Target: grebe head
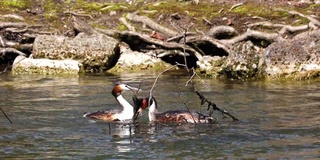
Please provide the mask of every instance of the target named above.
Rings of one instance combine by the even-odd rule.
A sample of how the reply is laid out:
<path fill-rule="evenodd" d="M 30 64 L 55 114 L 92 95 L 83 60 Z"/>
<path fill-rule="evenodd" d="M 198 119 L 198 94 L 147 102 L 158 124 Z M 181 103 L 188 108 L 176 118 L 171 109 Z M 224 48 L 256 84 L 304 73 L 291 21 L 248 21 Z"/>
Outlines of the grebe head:
<path fill-rule="evenodd" d="M 136 92 L 140 90 L 141 89 L 137 88 L 131 86 L 127 84 L 116 84 L 113 89 L 112 92 L 113 96 L 117 97 L 117 96 L 121 95 L 122 91 L 127 90 L 129 90 L 136 91 Z"/>
<path fill-rule="evenodd" d="M 149 96 L 144 98 L 138 98 L 135 96 L 133 96 L 134 108 L 134 117 L 132 118 L 136 119 L 137 119 L 137 118 L 143 111 L 147 109 L 147 107 L 152 105 L 154 102 L 156 106 L 157 107 L 155 98 L 153 97 L 150 98 Z"/>

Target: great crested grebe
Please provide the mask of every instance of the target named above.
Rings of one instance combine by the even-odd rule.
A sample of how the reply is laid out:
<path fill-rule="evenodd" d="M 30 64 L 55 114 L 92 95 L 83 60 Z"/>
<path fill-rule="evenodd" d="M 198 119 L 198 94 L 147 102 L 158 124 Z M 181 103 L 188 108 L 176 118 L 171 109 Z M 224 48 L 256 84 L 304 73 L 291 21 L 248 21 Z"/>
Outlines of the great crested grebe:
<path fill-rule="evenodd" d="M 190 112 L 186 110 L 171 110 L 160 113 L 158 109 L 157 103 L 154 97 L 138 98 L 134 97 L 133 99 L 135 108 L 135 114 L 134 116 L 136 117 L 144 110 L 149 106 L 149 112 L 148 114 L 150 123 L 151 122 L 172 123 L 213 123 L 216 121 L 211 117 L 198 112 Z"/>
<path fill-rule="evenodd" d="M 82 116 L 87 117 L 93 119 L 108 121 L 110 122 L 115 121 L 124 121 L 131 120 L 134 114 L 134 110 L 132 105 L 125 100 L 121 94 L 121 92 L 125 90 L 130 90 L 137 91 L 140 89 L 128 85 L 126 84 L 116 84 L 113 89 L 112 91 L 112 95 L 113 95 L 120 105 L 120 108 L 118 109 L 113 109 L 101 111 L 98 111 L 90 113 L 84 113 L 84 115 Z"/>

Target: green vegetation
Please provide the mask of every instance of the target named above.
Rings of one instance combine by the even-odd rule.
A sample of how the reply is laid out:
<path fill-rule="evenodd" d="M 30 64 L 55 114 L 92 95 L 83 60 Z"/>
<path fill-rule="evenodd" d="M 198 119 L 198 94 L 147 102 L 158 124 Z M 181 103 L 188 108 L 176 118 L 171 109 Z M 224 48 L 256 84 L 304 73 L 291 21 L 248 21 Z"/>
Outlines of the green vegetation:
<path fill-rule="evenodd" d="M 29 0 L 4 0 L 0 1 L 0 6 L 1 4 L 4 8 L 8 7 L 12 7 L 15 8 L 22 9 L 26 8 L 29 3 L 30 5 L 31 1 Z"/>
<path fill-rule="evenodd" d="M 25 14 L 25 10 L 21 9 L 36 9 L 40 6 L 44 10 L 37 10 L 37 15 L 30 15 L 30 18 L 24 17 L 29 20 L 33 20 L 37 16 L 41 15 L 47 22 L 51 26 L 59 28 L 64 24 L 63 17 L 70 16 L 63 13 L 69 11 L 89 15 L 97 19 L 110 14 L 110 12 L 114 12 L 118 15 L 110 19 L 111 23 L 118 22 L 119 15 L 123 15 L 129 12 L 137 12 L 141 15 L 145 15 L 153 19 L 157 19 L 161 16 L 167 16 L 174 13 L 179 13 L 182 19 L 191 21 L 195 24 L 194 27 L 200 30 L 205 30 L 209 28 L 204 19 L 211 21 L 216 21 L 215 25 L 223 24 L 227 23 L 221 19 L 224 17 L 230 18 L 248 16 L 254 16 L 269 19 L 273 19 L 293 25 L 299 25 L 308 23 L 308 20 L 297 16 L 293 16 L 283 11 L 276 11 L 275 8 L 280 8 L 290 10 L 296 10 L 303 13 L 312 11 L 314 12 L 319 11 L 320 5 L 318 4 L 312 4 L 308 6 L 295 8 L 293 6 L 289 6 L 284 3 L 281 3 L 271 6 L 249 2 L 244 4 L 229 11 L 233 4 L 226 3 L 217 5 L 217 3 L 202 1 L 197 5 L 194 4 L 189 1 L 170 0 L 153 2 L 147 3 L 142 0 L 138 0 L 133 4 L 129 4 L 123 1 L 121 2 L 113 3 L 110 1 L 74 0 L 66 0 L 62 1 L 52 0 L 41 1 L 27 0 L 2 0 L 0 3 L 0 14 L 6 14 L 14 12 L 18 13 L 22 10 Z M 236 25 L 243 25 L 242 21 L 237 19 L 234 28 L 242 28 Z M 125 30 L 125 26 L 113 25 L 115 29 Z M 105 28 L 103 24 L 92 24 L 92 26 Z"/>

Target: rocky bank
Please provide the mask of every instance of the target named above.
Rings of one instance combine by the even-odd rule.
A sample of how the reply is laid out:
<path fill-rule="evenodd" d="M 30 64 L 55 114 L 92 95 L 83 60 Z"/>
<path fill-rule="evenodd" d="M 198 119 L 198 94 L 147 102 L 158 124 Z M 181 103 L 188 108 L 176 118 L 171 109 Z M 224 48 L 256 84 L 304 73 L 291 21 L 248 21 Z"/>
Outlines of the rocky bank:
<path fill-rule="evenodd" d="M 82 1 L 52 1 L 48 2 L 57 6 L 48 9 L 47 4 L 39 4 L 25 0 L 20 0 L 21 4 L 15 4 L 5 0 L 2 4 L 0 20 L 0 52 L 2 59 L 1 64 L 12 64 L 12 73 L 17 74 L 77 74 L 81 72 L 107 72 L 116 73 L 125 71 L 156 70 L 162 70 L 172 65 L 183 64 L 187 63 L 188 67 L 196 68 L 197 72 L 208 77 L 246 80 L 253 79 L 292 79 L 299 80 L 320 77 L 320 31 L 319 27 L 320 5 L 318 1 L 283 1 L 277 3 L 254 1 L 160 1 L 127 1 L 111 2 L 89 1 L 81 5 Z M 47 15 L 48 10 L 54 11 L 56 17 Z M 253 10 L 258 7 L 264 12 Z M 31 18 L 37 18 L 36 20 L 27 21 Z M 43 24 L 39 25 L 41 17 Z"/>

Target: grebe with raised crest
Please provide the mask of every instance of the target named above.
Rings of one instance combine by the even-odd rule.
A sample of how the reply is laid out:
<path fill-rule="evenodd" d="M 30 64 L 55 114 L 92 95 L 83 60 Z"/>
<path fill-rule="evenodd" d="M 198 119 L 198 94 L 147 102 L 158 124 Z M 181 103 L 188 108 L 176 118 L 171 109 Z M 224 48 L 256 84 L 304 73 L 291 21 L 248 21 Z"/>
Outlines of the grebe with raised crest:
<path fill-rule="evenodd" d="M 211 117 L 198 112 L 191 112 L 187 110 L 171 110 L 163 112 L 162 113 L 158 111 L 157 100 L 153 97 L 140 98 L 134 97 L 133 100 L 134 101 L 135 113 L 134 117 L 136 118 L 137 116 L 141 114 L 143 110 L 145 110 L 149 105 L 149 114 L 148 112 L 149 120 L 150 122 L 171 123 L 213 123 L 215 122 L 214 118 Z"/>
<path fill-rule="evenodd" d="M 106 121 L 110 122 L 115 121 L 126 121 L 131 120 L 134 114 L 134 110 L 132 105 L 124 99 L 121 93 L 126 90 L 138 91 L 139 89 L 126 84 L 116 84 L 113 89 L 112 91 L 112 95 L 113 95 L 120 105 L 120 108 L 116 109 L 111 109 L 102 111 L 98 111 L 89 113 L 84 113 L 84 115 L 82 116 L 87 117 L 93 119 Z"/>

